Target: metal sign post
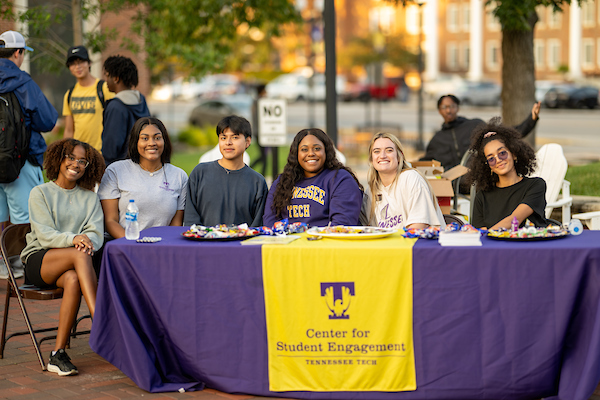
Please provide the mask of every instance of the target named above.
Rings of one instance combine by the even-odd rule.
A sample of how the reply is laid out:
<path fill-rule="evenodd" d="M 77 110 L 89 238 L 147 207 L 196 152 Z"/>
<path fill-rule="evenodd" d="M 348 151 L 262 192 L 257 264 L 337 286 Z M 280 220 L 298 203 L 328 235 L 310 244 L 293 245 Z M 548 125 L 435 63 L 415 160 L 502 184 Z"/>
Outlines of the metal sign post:
<path fill-rule="evenodd" d="M 273 161 L 272 170 L 273 179 L 275 179 L 278 173 L 278 147 L 286 145 L 287 127 L 287 115 L 286 110 L 287 104 L 285 100 L 279 99 L 274 99 L 260 98 L 258 102 L 259 143 L 262 147 L 268 147 L 272 148 Z"/>

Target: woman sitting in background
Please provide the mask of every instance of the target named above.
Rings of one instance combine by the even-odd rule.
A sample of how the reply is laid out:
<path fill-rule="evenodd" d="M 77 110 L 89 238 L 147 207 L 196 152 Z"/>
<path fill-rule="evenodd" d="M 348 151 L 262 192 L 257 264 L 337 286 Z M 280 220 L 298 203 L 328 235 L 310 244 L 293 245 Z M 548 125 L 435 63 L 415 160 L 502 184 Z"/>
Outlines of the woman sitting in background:
<path fill-rule="evenodd" d="M 96 184 L 100 182 L 105 166 L 102 155 L 88 144 L 74 139 L 63 139 L 50 145 L 45 155 L 44 166 L 49 182 L 33 188 L 29 198 L 29 217 L 32 231 L 26 236 L 27 244 L 20 256 L 25 266 L 26 282 L 42 288 L 57 286 L 64 289 L 59 314 L 59 321 L 55 346 L 48 363 L 48 370 L 63 375 L 78 374 L 77 370 L 64 350 L 69 334 L 78 312 L 82 293 L 88 306 L 92 318 L 94 317 L 97 283 L 96 277 L 92 264 L 92 254 L 102 246 L 104 222 L 98 196 L 92 191 Z"/>
<path fill-rule="evenodd" d="M 301 130 L 295 137 L 291 145 L 287 163 L 282 174 L 273 182 L 268 195 L 263 218 L 264 225 L 271 226 L 277 221 L 286 218 L 291 222 L 304 222 L 311 226 L 344 225 L 358 225 L 362 199 L 362 187 L 351 170 L 337 160 L 333 142 L 322 130 L 313 128 Z"/>
<path fill-rule="evenodd" d="M 135 123 L 130 134 L 128 149 L 128 159 L 115 162 L 109 165 L 103 178 L 98 191 L 105 217 L 107 232 L 114 238 L 125 237 L 125 221 L 126 209 L 130 199 L 134 199 L 139 211 L 139 220 L 140 230 L 156 226 L 182 226 L 188 176 L 182 169 L 169 164 L 172 150 L 170 140 L 166 129 L 160 120 L 150 117 L 142 117 Z"/>
<path fill-rule="evenodd" d="M 444 218 L 432 189 L 426 179 L 416 170 L 410 167 L 406 162 L 401 144 L 395 136 L 388 133 L 378 133 L 372 138 L 369 148 L 369 160 L 368 185 L 364 198 L 361 216 L 361 224 L 389 228 L 409 228 L 424 229 L 430 226 L 445 226 Z"/>
<path fill-rule="evenodd" d="M 531 146 L 522 140 L 520 135 L 515 129 L 499 124 L 493 119 L 490 123 L 477 130 L 473 135 L 471 148 L 474 152 L 469 164 L 471 171 L 469 179 L 477 185 L 477 193 L 475 197 L 472 223 L 474 227 L 491 229 L 510 228 L 514 217 L 522 227 L 527 219 L 536 226 L 541 227 L 547 226 L 545 215 L 546 200 L 545 202 L 546 182 L 540 178 L 527 178 L 534 171 L 536 162 L 535 153 Z"/>

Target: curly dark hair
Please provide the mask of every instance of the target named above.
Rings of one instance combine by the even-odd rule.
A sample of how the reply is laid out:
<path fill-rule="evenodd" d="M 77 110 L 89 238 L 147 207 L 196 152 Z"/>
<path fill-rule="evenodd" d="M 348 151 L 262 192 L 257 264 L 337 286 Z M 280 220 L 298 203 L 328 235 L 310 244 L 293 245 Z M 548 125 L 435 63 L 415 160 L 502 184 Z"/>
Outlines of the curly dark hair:
<path fill-rule="evenodd" d="M 172 145 L 166 128 L 162 122 L 158 119 L 153 117 L 142 117 L 136 121 L 130 132 L 128 147 L 128 158 L 129 158 L 136 163 L 139 164 L 140 160 L 140 155 L 138 149 L 138 142 L 141 131 L 148 125 L 153 125 L 157 127 L 162 134 L 164 142 L 164 148 L 161 157 L 162 164 L 169 163 L 172 153 Z"/>
<path fill-rule="evenodd" d="M 496 117 L 491 120 L 486 124 L 479 127 L 472 133 L 470 150 L 472 153 L 469 163 L 470 172 L 466 178 L 467 184 L 476 183 L 478 190 L 486 191 L 492 189 L 498 181 L 499 177 L 491 171 L 484 153 L 484 149 L 487 144 L 494 140 L 498 140 L 503 143 L 513 156 L 515 160 L 514 163 L 516 171 L 519 176 L 526 176 L 532 173 L 536 166 L 536 157 L 535 152 L 531 146 L 526 142 L 522 140 L 520 133 L 511 127 L 500 124 L 500 118 Z M 495 132 L 495 134 L 485 137 L 488 132 Z"/>
<path fill-rule="evenodd" d="M 55 142 L 50 145 L 47 150 L 44 157 L 44 167 L 46 170 L 46 175 L 48 179 L 53 181 L 58 178 L 61 164 L 66 155 L 72 154 L 74 148 L 79 145 L 83 147 L 89 164 L 86 168 L 82 177 L 75 183 L 84 189 L 93 190 L 96 184 L 99 184 L 105 171 L 105 164 L 103 156 L 94 148 L 87 143 L 71 138 L 67 138 Z"/>
<path fill-rule="evenodd" d="M 138 71 L 136 66 L 130 58 L 118 55 L 108 57 L 104 63 L 103 68 L 109 76 L 119 78 L 127 88 L 132 88 L 138 86 Z"/>
<path fill-rule="evenodd" d="M 335 147 L 333 142 L 325 132 L 319 129 L 313 128 L 308 129 L 304 129 L 297 133 L 290 147 L 290 151 L 287 160 L 287 162 L 281 175 L 274 194 L 272 208 L 275 213 L 276 217 L 281 218 L 285 213 L 286 208 L 290 203 L 292 197 L 294 185 L 304 178 L 304 170 L 299 163 L 298 158 L 298 153 L 300 142 L 308 135 L 313 135 L 324 144 L 326 157 L 324 168 L 332 170 L 338 170 L 342 169 L 348 171 L 356 181 L 361 191 L 364 191 L 363 187 L 358 180 L 351 169 L 345 166 L 336 158 Z"/>

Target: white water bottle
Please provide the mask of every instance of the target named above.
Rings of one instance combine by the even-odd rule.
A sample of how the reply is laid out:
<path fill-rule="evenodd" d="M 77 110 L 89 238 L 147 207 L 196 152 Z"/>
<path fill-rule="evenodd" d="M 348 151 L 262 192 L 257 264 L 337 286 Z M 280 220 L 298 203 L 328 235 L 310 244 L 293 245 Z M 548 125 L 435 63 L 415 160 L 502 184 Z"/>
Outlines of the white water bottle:
<path fill-rule="evenodd" d="M 126 211 L 126 220 L 125 235 L 126 239 L 131 240 L 135 240 L 139 239 L 140 233 L 139 224 L 138 220 L 139 210 L 135 203 L 133 199 L 130 199 Z"/>

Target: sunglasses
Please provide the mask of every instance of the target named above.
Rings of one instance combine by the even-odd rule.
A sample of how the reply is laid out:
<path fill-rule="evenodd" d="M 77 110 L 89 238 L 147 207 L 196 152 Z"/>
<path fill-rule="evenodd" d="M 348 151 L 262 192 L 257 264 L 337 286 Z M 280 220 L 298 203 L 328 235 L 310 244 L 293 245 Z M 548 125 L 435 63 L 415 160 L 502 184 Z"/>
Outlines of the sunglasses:
<path fill-rule="evenodd" d="M 495 156 L 491 156 L 487 158 L 487 162 L 490 167 L 494 167 L 497 163 L 497 159 L 501 161 L 503 161 L 507 159 L 509 154 L 507 150 L 502 150 Z"/>
<path fill-rule="evenodd" d="M 89 161 L 88 161 L 84 159 L 77 159 L 72 155 L 65 155 L 65 157 L 70 164 L 71 162 L 71 164 L 76 162 L 79 166 L 85 169 L 89 164 Z"/>

